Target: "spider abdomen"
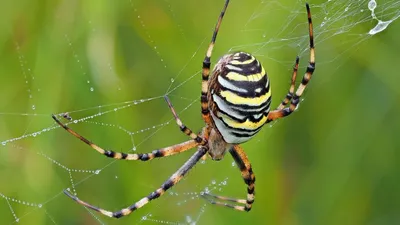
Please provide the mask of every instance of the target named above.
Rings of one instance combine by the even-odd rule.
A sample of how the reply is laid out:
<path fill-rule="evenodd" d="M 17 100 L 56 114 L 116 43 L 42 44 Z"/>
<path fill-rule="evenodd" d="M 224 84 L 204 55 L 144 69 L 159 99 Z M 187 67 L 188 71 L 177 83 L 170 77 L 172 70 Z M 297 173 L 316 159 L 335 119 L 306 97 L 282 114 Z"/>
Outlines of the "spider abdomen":
<path fill-rule="evenodd" d="M 243 52 L 238 52 L 223 56 L 216 65 L 209 82 L 208 96 L 211 115 L 215 126 L 224 139 L 228 143 L 237 144 L 245 142 L 254 136 L 261 128 L 265 124 L 270 109 L 271 97 L 271 91 L 268 78 L 264 69 L 258 60 L 250 54 Z"/>

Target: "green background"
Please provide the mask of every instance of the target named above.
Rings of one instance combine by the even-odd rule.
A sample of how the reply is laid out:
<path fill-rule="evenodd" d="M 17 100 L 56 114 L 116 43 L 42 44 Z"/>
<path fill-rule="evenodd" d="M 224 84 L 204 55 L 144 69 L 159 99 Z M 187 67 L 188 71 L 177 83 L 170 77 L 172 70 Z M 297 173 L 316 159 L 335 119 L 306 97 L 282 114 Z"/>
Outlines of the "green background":
<path fill-rule="evenodd" d="M 385 31 L 373 36 L 364 35 L 376 24 L 366 7 L 367 1 L 360 6 L 349 5 L 348 18 L 344 9 L 347 2 L 312 2 L 316 44 L 316 70 L 299 108 L 293 115 L 265 128 L 254 139 L 243 145 L 250 159 L 257 178 L 255 203 L 251 212 L 243 213 L 207 204 L 195 195 L 207 186 L 216 194 L 244 197 L 246 188 L 229 155 L 220 162 L 207 161 L 196 166 L 181 183 L 164 196 L 127 217 L 117 221 L 98 214 L 92 214 L 63 195 L 62 190 L 71 186 L 71 178 L 81 199 L 110 210 L 117 210 L 138 200 L 154 190 L 188 158 L 193 150 L 178 156 L 146 162 L 113 161 L 102 156 L 55 125 L 51 119 L 51 113 L 69 112 L 74 120 L 123 106 L 123 102 L 151 98 L 150 100 L 70 126 L 101 146 L 119 151 L 129 151 L 136 145 L 137 152 L 145 152 L 187 140 L 171 120 L 172 116 L 162 98 L 174 78 L 171 88 L 182 85 L 168 94 L 184 122 L 196 132 L 202 128 L 199 103 L 201 63 L 223 1 L 24 1 L 1 3 L 0 39 L 0 141 L 7 140 L 51 127 L 56 127 L 49 132 L 0 145 L 0 196 L 42 204 L 42 209 L 0 199 L 0 224 L 13 224 L 13 210 L 22 224 L 150 224 L 164 221 L 184 223 L 199 216 L 198 224 L 350 224 L 400 224 L 400 157 L 399 82 L 398 63 L 400 23 L 395 20 Z M 212 59 L 213 63 L 232 48 L 253 52 L 262 62 L 270 77 L 273 93 L 273 107 L 277 106 L 289 87 L 291 69 L 296 55 L 301 55 L 300 78 L 308 59 L 305 9 L 302 2 L 282 1 L 278 2 L 242 1 L 232 0 L 222 25 Z M 399 7 L 379 13 L 382 2 L 378 1 L 378 15 L 388 20 L 398 13 Z M 99 175 L 67 171 L 62 165 L 69 169 L 102 170 Z M 336 23 L 321 28 L 325 17 Z M 171 121 L 169 125 L 151 127 Z M 140 221 L 145 215 L 152 220 Z M 344 15 L 338 18 L 339 9 Z"/>

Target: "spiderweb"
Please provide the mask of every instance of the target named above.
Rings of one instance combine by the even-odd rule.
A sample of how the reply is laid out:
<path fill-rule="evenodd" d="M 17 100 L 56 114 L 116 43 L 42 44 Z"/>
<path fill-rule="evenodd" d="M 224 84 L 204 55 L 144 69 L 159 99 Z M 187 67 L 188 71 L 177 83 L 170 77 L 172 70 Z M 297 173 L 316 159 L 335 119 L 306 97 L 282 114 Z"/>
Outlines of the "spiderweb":
<path fill-rule="evenodd" d="M 117 210 L 134 202 L 159 187 L 194 151 L 176 156 L 147 162 L 122 162 L 103 157 L 63 130 L 50 119 L 52 112 L 75 130 L 102 147 L 125 152 L 146 152 L 186 140 L 177 127 L 163 99 L 168 94 L 183 120 L 192 130 L 200 130 L 202 122 L 199 116 L 200 66 L 223 1 L 188 1 L 184 2 L 166 1 L 131 1 L 109 2 L 99 6 L 67 1 L 46 5 L 23 3 L 12 5 L 2 4 L 4 9 L 0 40 L 2 48 L 0 114 L 0 224 L 106 224 L 113 223 L 156 224 L 225 224 L 224 216 L 238 218 L 240 213 L 228 211 L 208 204 L 198 196 L 202 190 L 224 195 L 245 196 L 245 187 L 230 156 L 217 163 L 208 160 L 200 162 L 183 181 L 163 196 L 134 213 L 122 222 L 107 218 L 76 204 L 62 193 L 67 188 L 82 199 L 106 209 Z M 232 0 L 221 29 L 213 56 L 213 63 L 225 52 L 244 50 L 252 53 L 263 62 L 274 83 L 275 104 L 287 89 L 291 70 L 296 54 L 301 58 L 301 72 L 306 67 L 309 53 L 306 13 L 303 1 L 236 1 Z M 391 27 L 398 23 L 400 15 L 400 2 L 395 0 L 377 1 L 329 0 L 311 4 L 317 55 L 316 81 L 312 80 L 313 85 L 321 85 L 333 79 L 355 52 L 371 39 L 384 32 L 392 32 Z M 253 149 L 267 145 L 272 130 L 267 128 L 244 148 Z M 255 206 L 263 207 L 262 200 L 257 200 Z M 252 163 L 261 165 L 263 161 L 257 159 Z M 249 154 L 255 158 L 255 151 L 249 150 Z M 258 166 L 268 172 L 269 166 Z"/>

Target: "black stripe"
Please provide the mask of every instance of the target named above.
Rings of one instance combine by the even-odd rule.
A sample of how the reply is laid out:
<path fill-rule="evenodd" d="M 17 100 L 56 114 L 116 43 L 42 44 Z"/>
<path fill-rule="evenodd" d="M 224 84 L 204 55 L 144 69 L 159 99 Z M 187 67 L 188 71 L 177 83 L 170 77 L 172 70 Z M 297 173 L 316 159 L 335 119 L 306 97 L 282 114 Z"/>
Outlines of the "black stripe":
<path fill-rule="evenodd" d="M 204 140 L 199 136 L 198 135 L 195 139 L 195 141 L 198 143 L 200 143 Z"/>
<path fill-rule="evenodd" d="M 125 153 L 121 153 L 121 159 L 126 159 L 128 156 L 129 155 Z"/>
<path fill-rule="evenodd" d="M 253 188 L 250 188 L 250 186 L 248 186 L 247 191 L 248 194 L 254 194 L 254 185 Z"/>
<path fill-rule="evenodd" d="M 155 157 L 160 157 L 164 156 L 165 153 L 159 150 L 153 150 L 152 153 L 154 156 Z"/>
<path fill-rule="evenodd" d="M 204 116 L 205 115 L 209 114 L 209 109 L 202 109 L 201 112 Z"/>
<path fill-rule="evenodd" d="M 315 69 L 315 62 L 313 62 L 309 63 L 309 65 L 307 67 L 306 73 L 313 73 Z"/>
<path fill-rule="evenodd" d="M 251 63 L 245 64 L 232 64 L 228 62 L 227 64 L 240 69 L 240 71 L 236 70 L 229 69 L 228 67 L 224 67 L 223 74 L 224 75 L 230 72 L 235 72 L 240 74 L 244 76 L 252 75 L 254 74 L 261 73 L 262 69 L 262 67 L 258 60 L 256 59 L 254 59 Z"/>
<path fill-rule="evenodd" d="M 143 161 L 146 161 L 150 159 L 149 155 L 147 153 L 145 154 L 137 154 L 139 155 L 139 159 Z"/>
<path fill-rule="evenodd" d="M 208 102 L 207 93 L 201 93 L 201 102 Z"/>
<path fill-rule="evenodd" d="M 296 106 L 298 105 L 299 101 L 299 96 L 297 95 L 295 95 L 292 100 L 291 103 L 292 104 Z"/>
<path fill-rule="evenodd" d="M 240 133 L 234 132 L 230 132 L 230 134 L 235 136 L 236 137 L 250 137 L 248 138 L 252 137 L 258 133 L 263 125 L 262 125 L 259 130 L 258 130 L 254 133 L 250 134 Z"/>
<path fill-rule="evenodd" d="M 229 114 L 226 112 L 220 109 L 218 105 L 216 104 L 215 104 L 217 107 L 219 112 L 227 116 L 233 120 L 237 121 L 235 122 L 243 123 L 247 120 L 252 121 L 250 122 L 256 123 L 262 120 L 263 118 L 263 116 L 260 116 L 257 120 L 254 116 L 254 113 L 251 113 L 251 114 L 247 112 L 246 114 L 240 114 L 245 117 L 242 119 L 238 118 L 233 115 Z M 220 118 L 219 116 L 218 118 L 222 120 L 221 116 Z M 263 112 L 263 113 L 265 117 L 265 112 Z M 234 111 L 236 111 L 235 109 Z M 241 113 L 237 113 L 239 114 Z"/>
<path fill-rule="evenodd" d="M 233 57 L 241 57 L 238 59 L 234 59 L 241 62 L 247 61 L 245 60 L 250 60 L 252 57 L 252 55 L 248 53 L 244 52 L 237 52 L 233 54 Z"/>
<path fill-rule="evenodd" d="M 246 202 L 248 204 L 253 204 L 254 203 L 254 199 L 251 200 L 247 199 Z"/>
<path fill-rule="evenodd" d="M 210 69 L 210 65 L 211 65 L 210 61 L 210 57 L 208 57 L 206 56 L 203 62 L 203 68 L 205 68 Z"/>
<path fill-rule="evenodd" d="M 114 212 L 112 216 L 115 218 L 119 218 L 123 216 L 122 211 L 117 211 L 119 212 Z M 133 211 L 136 210 L 136 207 L 132 210 L 133 209 L 129 209 Z"/>
<path fill-rule="evenodd" d="M 106 157 L 110 157 L 114 158 L 115 156 L 115 152 L 108 150 L 107 149 L 104 153 L 104 155 L 108 156 Z"/>
<path fill-rule="evenodd" d="M 231 80 L 227 77 L 223 77 L 226 81 L 230 83 L 231 85 L 241 89 L 243 89 L 247 91 L 246 93 L 234 90 L 222 85 L 223 84 L 219 83 L 222 90 L 229 90 L 229 91 L 234 93 L 239 96 L 244 97 L 251 97 L 249 98 L 259 97 L 269 92 L 270 88 L 267 75 L 265 75 L 262 79 L 256 82 L 250 81 L 237 81 Z M 261 88 L 261 92 L 256 92 L 255 90 Z M 268 86 L 266 87 L 267 82 Z"/>
<path fill-rule="evenodd" d="M 161 185 L 161 188 L 165 191 L 172 187 L 174 184 L 174 182 L 170 179 L 169 179 Z"/>
<path fill-rule="evenodd" d="M 246 169 L 245 165 L 239 154 L 238 155 L 237 151 L 232 148 L 230 149 L 229 150 L 229 151 L 233 158 L 236 163 L 236 164 L 240 170 L 241 171 L 245 171 Z"/>
<path fill-rule="evenodd" d="M 232 106 L 229 108 L 234 108 L 235 110 L 243 112 L 244 114 L 248 113 L 247 110 L 254 110 L 256 111 L 251 111 L 252 114 L 264 112 L 266 108 L 268 108 L 271 102 L 271 97 L 268 98 L 267 101 L 266 101 L 261 104 L 257 106 L 253 106 L 242 104 L 235 104 L 228 101 L 226 101 L 226 98 L 221 96 L 220 95 L 216 93 L 227 105 Z"/>
<path fill-rule="evenodd" d="M 249 134 L 249 135 L 253 132 L 257 132 L 263 127 L 261 126 L 253 130 L 246 129 L 240 128 L 235 128 L 230 126 L 224 121 L 220 119 L 220 120 L 225 126 L 226 127 L 230 130 L 230 133 L 232 133 L 236 131 L 239 132 L 244 133 L 248 132 Z M 252 136 L 255 134 L 251 135 Z"/>
<path fill-rule="evenodd" d="M 160 196 L 160 195 L 161 194 L 156 191 L 155 191 L 151 193 L 146 197 L 150 200 L 148 201 L 158 198 Z"/>

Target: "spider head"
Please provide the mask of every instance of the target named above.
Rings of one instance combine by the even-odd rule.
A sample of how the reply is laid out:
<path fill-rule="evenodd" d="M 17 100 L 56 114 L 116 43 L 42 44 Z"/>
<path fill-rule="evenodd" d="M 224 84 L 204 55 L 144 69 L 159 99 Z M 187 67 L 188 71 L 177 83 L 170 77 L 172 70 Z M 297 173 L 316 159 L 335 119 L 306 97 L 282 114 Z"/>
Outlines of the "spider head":
<path fill-rule="evenodd" d="M 222 159 L 223 159 L 224 156 L 227 150 L 228 150 L 234 145 L 225 142 L 220 134 L 213 128 L 210 133 L 208 141 L 209 149 L 209 151 L 208 152 L 212 159 L 218 161 Z"/>

